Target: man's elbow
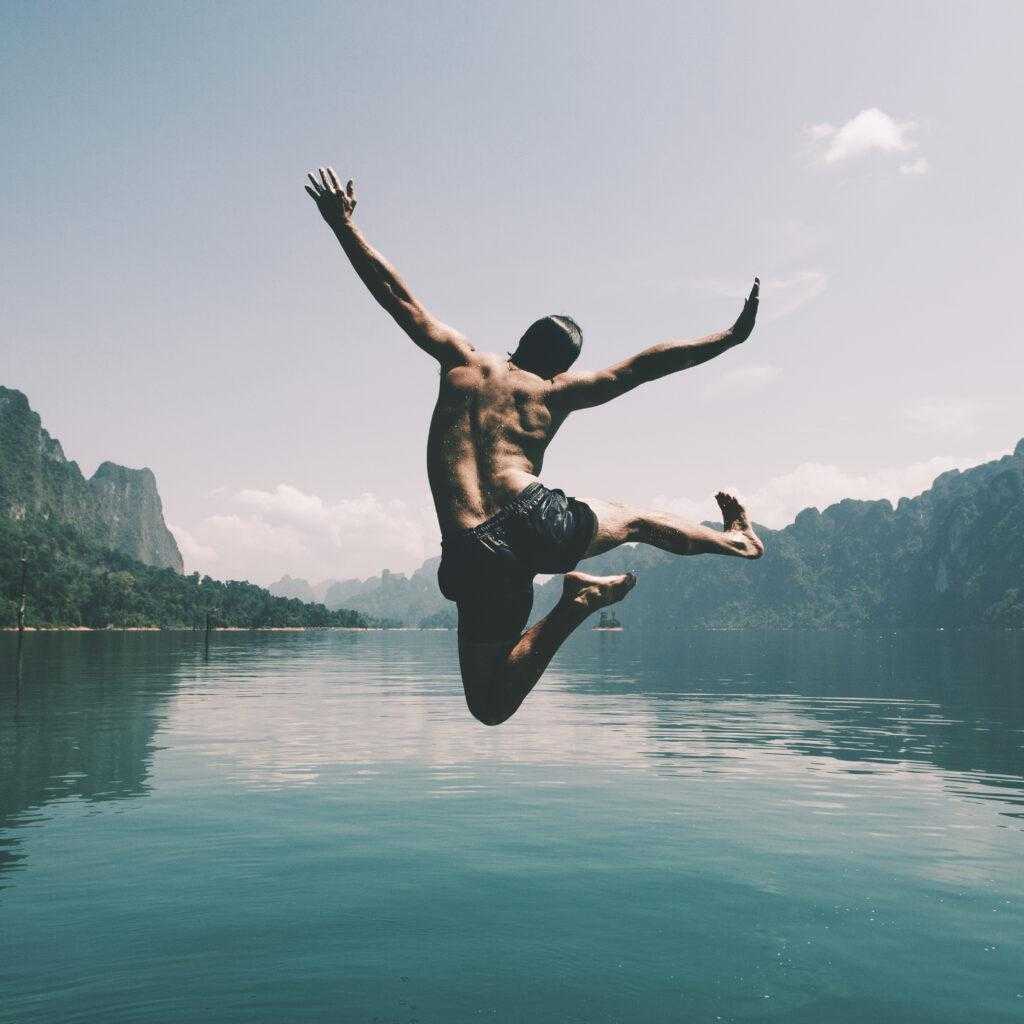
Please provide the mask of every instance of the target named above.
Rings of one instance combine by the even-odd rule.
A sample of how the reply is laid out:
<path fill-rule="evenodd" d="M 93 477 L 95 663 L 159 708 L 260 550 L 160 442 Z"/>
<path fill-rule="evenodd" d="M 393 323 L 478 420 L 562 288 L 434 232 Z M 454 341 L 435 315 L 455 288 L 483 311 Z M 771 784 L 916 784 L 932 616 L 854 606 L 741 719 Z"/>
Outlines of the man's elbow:
<path fill-rule="evenodd" d="M 621 396 L 649 380 L 640 367 L 628 367 L 611 373 L 606 386 L 609 399 Z"/>

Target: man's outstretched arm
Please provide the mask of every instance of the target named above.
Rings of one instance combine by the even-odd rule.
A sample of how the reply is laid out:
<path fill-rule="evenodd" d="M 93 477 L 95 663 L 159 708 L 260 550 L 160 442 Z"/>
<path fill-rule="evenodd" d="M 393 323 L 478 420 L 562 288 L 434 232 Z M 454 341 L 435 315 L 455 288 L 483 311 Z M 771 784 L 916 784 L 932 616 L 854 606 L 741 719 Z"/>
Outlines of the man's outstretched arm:
<path fill-rule="evenodd" d="M 320 182 L 309 173 L 310 185 L 305 186 L 307 192 L 313 199 L 325 221 L 332 229 L 355 270 L 373 296 L 417 345 L 445 366 L 466 362 L 474 349 L 460 333 L 432 316 L 410 291 L 394 267 L 366 241 L 352 219 L 356 202 L 354 184 L 350 179 L 343 190 L 333 168 L 319 168 Z"/>
<path fill-rule="evenodd" d="M 620 363 L 600 371 L 585 373 L 566 373 L 555 378 L 552 398 L 571 409 L 581 409 L 606 403 L 642 384 L 705 362 L 746 340 L 753 330 L 759 301 L 759 279 L 755 278 L 751 291 L 738 318 L 731 328 L 696 340 L 668 341 L 655 345 Z"/>

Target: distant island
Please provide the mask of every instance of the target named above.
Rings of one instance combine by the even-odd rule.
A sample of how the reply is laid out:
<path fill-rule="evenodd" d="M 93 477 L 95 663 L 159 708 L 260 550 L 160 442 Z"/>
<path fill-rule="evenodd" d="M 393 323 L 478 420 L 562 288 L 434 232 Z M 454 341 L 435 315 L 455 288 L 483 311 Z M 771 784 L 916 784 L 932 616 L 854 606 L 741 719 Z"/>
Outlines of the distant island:
<path fill-rule="evenodd" d="M 154 475 L 147 469 L 135 470 L 106 462 L 86 481 L 76 463 L 67 459 L 59 442 L 48 434 L 23 393 L 0 386 L 0 629 L 17 625 L 24 565 L 27 625 L 38 627 L 136 627 L 193 628 L 205 625 L 208 617 L 214 625 L 251 628 L 334 626 L 366 626 L 370 620 L 355 611 L 276 596 L 246 581 L 221 582 L 195 573 L 186 576 L 176 542 L 166 526 Z"/>

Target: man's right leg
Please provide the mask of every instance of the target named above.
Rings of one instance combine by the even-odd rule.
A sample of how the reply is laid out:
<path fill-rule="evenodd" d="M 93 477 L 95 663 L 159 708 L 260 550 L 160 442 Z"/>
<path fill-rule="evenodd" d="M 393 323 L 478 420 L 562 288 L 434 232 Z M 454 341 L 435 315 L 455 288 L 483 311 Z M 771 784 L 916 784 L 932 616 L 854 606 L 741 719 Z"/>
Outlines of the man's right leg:
<path fill-rule="evenodd" d="M 620 601 L 636 583 L 633 574 L 599 577 L 579 572 L 572 572 L 565 575 L 562 598 L 549 614 L 513 641 L 504 643 L 476 642 L 460 633 L 459 642 L 460 665 L 467 704 L 473 716 L 486 725 L 500 725 L 513 715 L 540 678 L 556 651 L 568 637 L 593 611 Z"/>
<path fill-rule="evenodd" d="M 585 499 L 596 515 L 598 524 L 594 537 L 583 557 L 588 558 L 629 542 L 645 543 L 678 555 L 723 554 L 754 559 L 762 557 L 764 546 L 753 530 L 743 506 L 731 495 L 720 492 L 715 496 L 723 515 L 724 531 L 715 530 L 700 524 L 692 523 L 670 513 L 647 511 L 599 500 Z"/>

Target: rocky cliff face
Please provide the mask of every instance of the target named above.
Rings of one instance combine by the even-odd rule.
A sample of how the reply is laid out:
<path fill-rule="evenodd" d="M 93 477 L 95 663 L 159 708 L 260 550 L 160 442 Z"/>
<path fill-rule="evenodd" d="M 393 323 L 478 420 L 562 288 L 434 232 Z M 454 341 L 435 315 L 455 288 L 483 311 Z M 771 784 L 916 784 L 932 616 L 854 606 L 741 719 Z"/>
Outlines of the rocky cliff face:
<path fill-rule="evenodd" d="M 131 469 L 105 461 L 88 482 L 89 489 L 95 497 L 104 534 L 104 545 L 130 554 L 145 564 L 172 568 L 179 572 L 183 570 L 182 558 L 175 541 L 166 526 L 155 477 L 150 469 Z"/>
<path fill-rule="evenodd" d="M 93 505 L 87 484 L 76 463 L 66 459 L 60 443 L 43 428 L 39 416 L 30 408 L 26 395 L 0 386 L 0 513 L 19 520 L 32 513 L 67 523 L 92 536 L 98 526 L 97 511 Z"/>
<path fill-rule="evenodd" d="M 48 434 L 23 393 L 0 386 L 0 514 L 17 519 L 37 516 L 72 526 L 87 537 L 107 547 L 113 548 L 149 565 L 182 571 L 184 565 L 176 543 L 166 526 L 154 475 L 149 469 L 133 470 L 107 462 L 87 481 L 76 463 L 66 458 L 59 442 Z"/>

